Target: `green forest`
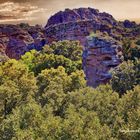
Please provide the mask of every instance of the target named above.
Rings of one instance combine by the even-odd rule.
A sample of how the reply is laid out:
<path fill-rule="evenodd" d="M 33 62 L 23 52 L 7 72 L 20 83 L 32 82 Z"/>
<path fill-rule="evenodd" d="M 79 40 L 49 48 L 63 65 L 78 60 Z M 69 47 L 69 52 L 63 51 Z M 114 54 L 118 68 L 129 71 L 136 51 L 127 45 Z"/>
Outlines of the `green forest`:
<path fill-rule="evenodd" d="M 140 59 L 140 52 L 139 54 L 140 41 L 135 42 L 136 47 L 131 47 L 132 43 L 128 40 L 124 40 L 123 45 L 124 61 L 116 68 L 111 70 L 112 78 L 108 84 L 100 86 L 96 88 L 88 87 L 86 84 L 86 79 L 82 67 L 82 47 L 78 41 L 64 41 L 54 42 L 50 45 L 45 45 L 41 51 L 32 50 L 24 55 L 18 60 L 5 58 L 3 62 L 0 62 L 0 140 L 139 140 L 140 138 Z"/>

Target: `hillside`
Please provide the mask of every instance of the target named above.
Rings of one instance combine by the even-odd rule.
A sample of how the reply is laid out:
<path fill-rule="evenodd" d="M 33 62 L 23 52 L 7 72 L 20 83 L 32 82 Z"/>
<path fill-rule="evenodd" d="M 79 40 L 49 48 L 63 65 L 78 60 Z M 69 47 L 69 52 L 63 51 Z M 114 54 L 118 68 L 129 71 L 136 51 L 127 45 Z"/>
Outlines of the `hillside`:
<path fill-rule="evenodd" d="M 33 26 L 23 23 L 16 25 L 0 25 L 0 140 L 139 140 L 140 136 L 140 48 L 140 25 L 126 20 L 123 22 L 116 21 L 112 16 L 106 13 L 100 13 L 98 10 L 90 8 L 81 8 L 77 9 L 61 11 L 51 17 L 44 28 L 38 25 Z"/>
<path fill-rule="evenodd" d="M 123 42 L 126 38 L 133 41 L 139 39 L 140 35 L 140 25 L 136 24 L 135 22 L 131 22 L 127 20 L 123 22 L 119 22 L 115 20 L 112 16 L 105 12 L 101 13 L 98 10 L 90 8 L 80 8 L 78 9 L 72 9 L 74 10 L 66 9 L 65 11 L 61 11 L 52 16 L 48 21 L 45 28 L 38 26 L 29 26 L 28 24 L 10 25 L 0 25 L 0 40 L 1 52 L 3 56 L 7 56 L 10 58 L 15 58 L 19 60 L 20 56 L 33 49 L 40 51 L 45 44 L 50 44 L 55 41 L 70 40 L 78 40 L 83 47 L 83 68 L 85 72 L 88 85 L 95 87 L 102 83 L 105 83 L 109 81 L 111 76 L 108 72 L 111 68 L 113 68 L 118 65 L 123 61 L 123 47 L 122 49 Z M 94 35 L 91 38 L 92 34 L 95 34 L 96 38 L 95 39 Z"/>

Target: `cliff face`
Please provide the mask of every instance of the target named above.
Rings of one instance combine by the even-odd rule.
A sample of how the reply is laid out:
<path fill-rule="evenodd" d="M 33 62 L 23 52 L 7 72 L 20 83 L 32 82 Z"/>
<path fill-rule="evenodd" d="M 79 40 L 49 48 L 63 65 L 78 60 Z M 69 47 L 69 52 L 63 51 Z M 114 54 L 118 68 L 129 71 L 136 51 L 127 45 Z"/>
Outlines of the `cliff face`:
<path fill-rule="evenodd" d="M 121 41 L 126 37 L 130 39 L 136 38 L 136 37 L 140 35 L 140 26 L 135 23 L 136 22 L 131 22 L 127 20 L 123 22 L 119 22 L 115 20 L 112 16 L 104 12 L 102 13 L 95 9 L 89 8 L 80 8 L 78 9 L 72 9 L 74 10 L 66 9 L 65 11 L 61 11 L 52 16 L 48 21 L 47 25 L 45 27 L 46 32 L 47 36 L 47 40 L 48 44 L 50 44 L 54 41 L 67 40 L 79 40 L 81 44 L 84 48 L 83 49 L 83 68 L 85 72 L 87 80 L 88 85 L 95 87 L 99 85 L 99 84 L 106 83 L 110 80 L 111 76 L 109 72 L 110 69 L 115 67 L 119 65 L 122 61 L 123 60 L 122 47 Z M 96 36 L 92 35 L 90 34 L 95 34 Z"/>
<path fill-rule="evenodd" d="M 116 22 L 114 18 L 110 15 L 104 12 L 105 13 L 100 13 L 99 10 L 91 8 L 78 8 L 80 9 L 76 9 L 70 10 L 72 9 L 66 9 L 65 11 L 61 11 L 57 13 L 49 19 L 47 24 L 46 27 L 49 26 L 51 26 L 57 24 L 72 22 L 82 21 L 89 20 L 94 20 L 98 22 L 105 21 L 109 24 L 116 24 Z"/>
<path fill-rule="evenodd" d="M 83 68 L 85 72 L 88 85 L 94 87 L 98 86 L 99 84 L 106 83 L 110 80 L 111 76 L 109 72 L 110 69 L 120 64 L 121 63 L 122 53 L 122 46 L 117 42 L 122 39 L 120 38 L 122 37 L 117 35 L 124 32 L 122 28 L 118 28 L 120 23 L 115 20 L 112 16 L 106 13 L 99 13 L 99 11 L 94 9 L 88 8 L 82 8 L 78 9 L 70 10 L 68 9 L 63 12 L 59 12 L 53 16 L 49 19 L 45 29 L 46 29 L 47 39 L 49 44 L 53 42 L 53 41 L 68 40 L 79 40 L 82 45 L 84 46 L 83 51 Z M 92 35 L 90 35 L 96 32 L 96 36 Z M 97 32 L 101 32 L 98 35 Z"/>
<path fill-rule="evenodd" d="M 86 76 L 88 85 L 94 87 L 98 86 L 100 84 L 104 84 L 108 82 L 111 78 L 111 74 L 109 72 L 110 69 L 115 67 L 119 65 L 122 62 L 123 58 L 122 51 L 122 47 L 117 41 L 110 37 L 104 37 L 104 35 L 96 34 L 95 36 L 93 35 L 87 37 L 87 44 L 84 51 L 83 52 L 83 66 Z"/>
<path fill-rule="evenodd" d="M 71 10 L 67 9 L 66 11 L 57 13 L 49 19 L 47 24 L 45 28 L 46 30 L 47 37 L 48 43 L 52 43 L 53 41 L 68 40 L 78 40 L 83 44 L 81 45 L 85 46 L 86 38 L 86 36 L 90 35 L 90 33 L 95 32 L 93 31 L 99 30 L 102 32 L 107 31 L 105 32 L 111 33 L 111 29 L 116 26 L 116 28 L 118 24 L 112 16 L 106 13 L 99 13 L 99 11 L 94 9 L 88 8 L 80 8 L 78 9 Z"/>
<path fill-rule="evenodd" d="M 10 58 L 14 58 L 19 59 L 21 55 L 22 55 L 26 52 L 32 49 L 35 49 L 40 50 L 42 47 L 46 42 L 45 36 L 44 29 L 38 26 L 30 26 L 25 24 L 22 24 L 18 25 L 0 25 L 0 49 L 2 50 L 1 52 L 6 55 Z"/>

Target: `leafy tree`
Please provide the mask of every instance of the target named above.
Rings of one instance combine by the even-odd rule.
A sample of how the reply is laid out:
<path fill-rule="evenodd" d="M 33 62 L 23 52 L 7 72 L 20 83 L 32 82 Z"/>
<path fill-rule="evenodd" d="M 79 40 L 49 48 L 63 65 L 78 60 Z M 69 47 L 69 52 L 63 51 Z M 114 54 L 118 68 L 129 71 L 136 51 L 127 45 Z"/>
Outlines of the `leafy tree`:
<path fill-rule="evenodd" d="M 39 73 L 43 70 L 47 68 L 47 69 L 52 68 L 59 68 L 57 67 L 61 66 L 65 67 L 67 73 L 69 74 L 77 70 L 77 69 L 81 69 L 82 65 L 82 62 L 80 61 L 74 62 L 76 61 L 71 61 L 70 59 L 63 57 L 65 56 L 59 55 L 49 54 L 51 55 L 43 55 L 38 59 L 41 59 L 37 61 L 39 62 L 37 63 L 35 68 L 34 69 L 35 74 Z"/>
<path fill-rule="evenodd" d="M 70 90 L 70 91 L 74 91 L 74 90 L 82 88 L 86 86 L 85 74 L 84 73 L 82 70 L 76 70 L 75 72 L 71 73 L 70 77 L 71 81 L 71 84 L 69 85 L 71 89 Z"/>
<path fill-rule="evenodd" d="M 22 62 L 27 65 L 30 71 L 32 71 L 34 69 L 36 62 L 35 64 L 36 57 L 40 54 L 35 50 L 31 50 L 30 52 L 26 52 L 22 57 L 21 55 L 21 62 Z"/>
<path fill-rule="evenodd" d="M 28 97 L 33 95 L 35 92 L 37 88 L 36 83 L 35 77 L 34 77 L 33 73 L 29 73 L 28 70 L 28 68 L 26 66 L 15 60 L 10 60 L 1 65 L 0 70 L 0 101 L 2 105 L 1 106 L 1 110 L 0 110 L 3 116 L 4 114 L 5 118 L 6 116 L 10 111 L 11 113 L 12 108 L 13 108 L 18 105 L 27 101 L 25 100 L 28 100 Z"/>
<path fill-rule="evenodd" d="M 80 42 L 76 41 L 71 41 L 66 40 L 62 41 L 54 42 L 49 46 L 50 48 L 49 50 L 48 46 L 45 46 L 43 50 L 43 51 L 48 53 L 52 52 L 56 55 L 62 55 L 67 58 L 68 58 L 73 61 L 77 61 L 82 59 L 82 48 L 83 48 L 80 44 Z"/>
<path fill-rule="evenodd" d="M 79 89 L 86 86 L 86 83 L 84 75 L 82 71 L 78 71 L 74 72 L 70 75 L 69 75 L 65 72 L 65 68 L 61 66 L 60 66 L 56 69 L 53 68 L 44 70 L 38 75 L 37 79 L 37 83 L 39 88 L 39 91 L 37 95 L 38 97 L 36 98 L 41 98 L 42 101 L 40 102 L 48 102 L 49 95 L 49 93 L 51 97 L 53 96 L 54 98 L 57 97 L 61 96 L 60 92 L 61 93 L 65 93 Z M 54 101 L 55 103 L 57 99 L 54 99 Z"/>
<path fill-rule="evenodd" d="M 137 57 L 139 60 L 140 56 L 140 47 L 138 43 L 140 42 L 138 41 L 135 42 L 134 40 L 126 39 L 124 40 L 123 41 L 123 51 L 124 59 L 125 61 L 130 60 L 135 60 Z"/>
<path fill-rule="evenodd" d="M 78 69 L 82 69 L 82 46 L 80 46 L 79 42 L 75 41 L 61 41 L 59 42 L 53 42 L 49 47 L 48 45 L 44 46 L 42 51 L 38 52 L 35 50 L 31 50 L 30 52 L 24 53 L 26 54 L 22 56 L 20 61 L 28 66 L 30 71 L 32 71 L 37 75 L 43 70 L 47 68 L 47 69 L 52 68 L 58 68 L 56 67 L 61 66 L 65 67 L 67 73 L 69 74 L 76 71 Z"/>
<path fill-rule="evenodd" d="M 121 124 L 120 132 L 118 138 L 121 139 L 135 140 L 139 140 L 140 135 L 139 131 L 140 125 L 140 86 L 136 86 L 133 90 L 129 91 L 126 92 L 128 93 L 124 95 L 120 100 L 121 107 L 119 108 L 119 112 L 122 119 L 123 120 Z"/>
<path fill-rule="evenodd" d="M 0 125 L 0 138 L 4 140 L 22 140 L 29 139 L 33 140 L 35 139 L 39 140 L 54 139 L 58 139 L 59 129 L 61 125 L 60 123 L 61 121 L 62 120 L 57 117 L 53 117 L 53 115 L 49 114 L 48 115 L 44 113 L 43 113 L 41 108 L 35 101 L 31 100 L 29 100 L 31 101 L 20 106 L 13 110 L 13 114 L 10 114 L 7 119 L 4 120 Z"/>
<path fill-rule="evenodd" d="M 61 137 L 64 139 L 70 140 L 81 139 L 88 139 L 86 140 L 94 139 L 92 140 L 102 139 L 106 140 L 111 138 L 111 134 L 109 128 L 105 125 L 101 125 L 100 121 L 97 115 L 94 111 L 87 111 L 87 109 L 80 107 L 77 109 L 73 106 L 75 105 L 71 105 L 67 108 L 63 125 L 63 129 L 64 135 Z M 104 132 L 106 133 L 103 133 Z"/>
<path fill-rule="evenodd" d="M 111 83 L 113 90 L 114 90 L 119 93 L 122 94 L 126 92 L 127 90 L 131 90 L 134 86 L 140 83 L 140 79 L 139 78 L 140 74 L 139 71 L 140 65 L 140 61 L 138 60 L 134 62 L 132 61 L 124 62 L 117 67 L 117 68 L 112 71 L 112 76 Z"/>
<path fill-rule="evenodd" d="M 47 54 L 37 53 L 36 51 L 32 51 L 27 53 L 22 57 L 21 63 L 22 62 L 28 66 L 30 70 L 31 71 L 32 71 L 37 75 L 43 70 L 47 68 L 47 69 L 52 68 L 58 68 L 56 67 L 61 66 L 65 67 L 67 73 L 69 74 L 77 70 L 78 69 L 82 69 L 82 62 L 81 60 L 77 61 L 73 61 L 67 58 L 62 55 Z"/>

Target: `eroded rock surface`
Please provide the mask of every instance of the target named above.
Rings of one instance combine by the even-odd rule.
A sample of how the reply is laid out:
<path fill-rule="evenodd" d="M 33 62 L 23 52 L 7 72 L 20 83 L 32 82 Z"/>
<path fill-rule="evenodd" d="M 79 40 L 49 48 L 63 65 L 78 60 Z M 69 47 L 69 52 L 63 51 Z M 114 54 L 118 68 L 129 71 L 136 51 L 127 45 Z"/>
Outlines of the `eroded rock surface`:
<path fill-rule="evenodd" d="M 104 84 L 108 82 L 111 78 L 111 74 L 109 72 L 110 69 L 115 67 L 119 65 L 122 62 L 123 58 L 122 51 L 122 47 L 117 41 L 110 37 L 107 38 L 101 35 L 97 35 L 96 33 L 96 36 L 91 36 L 87 37 L 87 44 L 83 53 L 83 66 L 86 76 L 88 85 L 94 87 L 98 86 L 100 84 Z"/>
<path fill-rule="evenodd" d="M 45 28 L 46 28 L 46 31 L 48 43 L 52 43 L 53 41 L 68 40 L 79 40 L 83 46 L 85 46 L 86 38 L 86 36 L 90 35 L 91 33 L 96 31 L 99 30 L 102 32 L 106 32 L 117 38 L 116 33 L 115 34 L 112 32 L 112 28 L 115 27 L 115 29 L 118 25 L 118 22 L 110 15 L 106 13 L 99 13 L 99 11 L 95 9 L 89 8 L 78 8 L 80 9 L 75 9 L 73 10 L 67 9 L 63 12 L 59 12 L 53 16 L 49 19 L 47 24 Z M 116 32 L 120 32 L 119 28 L 118 30 L 119 31 L 115 30 Z"/>
<path fill-rule="evenodd" d="M 106 83 L 110 80 L 111 76 L 109 72 L 110 69 L 115 67 L 121 63 L 122 53 L 122 48 L 121 44 L 118 43 L 121 39 L 122 36 L 120 36 L 121 32 L 123 35 L 124 31 L 124 28 L 120 28 L 120 26 L 124 26 L 123 24 L 118 22 L 110 15 L 106 13 L 100 13 L 98 10 L 90 8 L 81 8 L 79 9 L 75 9 L 73 10 L 67 9 L 63 12 L 61 11 L 56 14 L 49 19 L 47 24 L 46 27 L 46 31 L 48 43 L 50 44 L 54 41 L 67 40 L 79 40 L 82 45 L 84 46 L 83 51 L 83 67 L 86 75 L 87 83 L 90 86 L 95 87 L 102 83 Z M 102 33 L 102 35 L 96 36 L 91 36 L 89 35 L 93 34 L 97 35 L 97 31 L 98 32 Z"/>
<path fill-rule="evenodd" d="M 134 38 L 140 37 L 140 25 L 138 25 L 134 22 L 129 22 L 131 21 L 126 20 L 123 22 L 119 22 L 114 19 L 110 14 L 104 12 L 102 13 L 95 9 L 89 8 L 81 8 L 77 9 L 72 9 L 74 10 L 66 9 L 65 11 L 61 11 L 52 16 L 48 21 L 47 25 L 45 27 L 47 38 L 48 44 L 50 44 L 54 41 L 67 40 L 79 40 L 81 44 L 82 46 L 83 44 L 83 66 L 86 76 L 88 85 L 95 87 L 99 85 L 99 84 L 106 83 L 110 80 L 111 76 L 109 72 L 110 69 L 115 67 L 119 65 L 122 61 L 123 60 L 122 47 L 122 40 L 125 38 L 134 40 Z M 91 34 L 96 34 L 97 36 L 91 36 Z M 98 36 L 98 32 L 102 34 Z"/>
<path fill-rule="evenodd" d="M 0 45 L 1 53 L 3 53 L 3 55 L 7 55 L 10 58 L 14 58 L 18 59 L 26 52 L 32 49 L 40 50 L 45 43 L 46 45 L 46 40 L 45 36 L 44 29 L 39 26 L 30 26 L 25 24 L 21 24 L 19 25 L 0 25 Z"/>

